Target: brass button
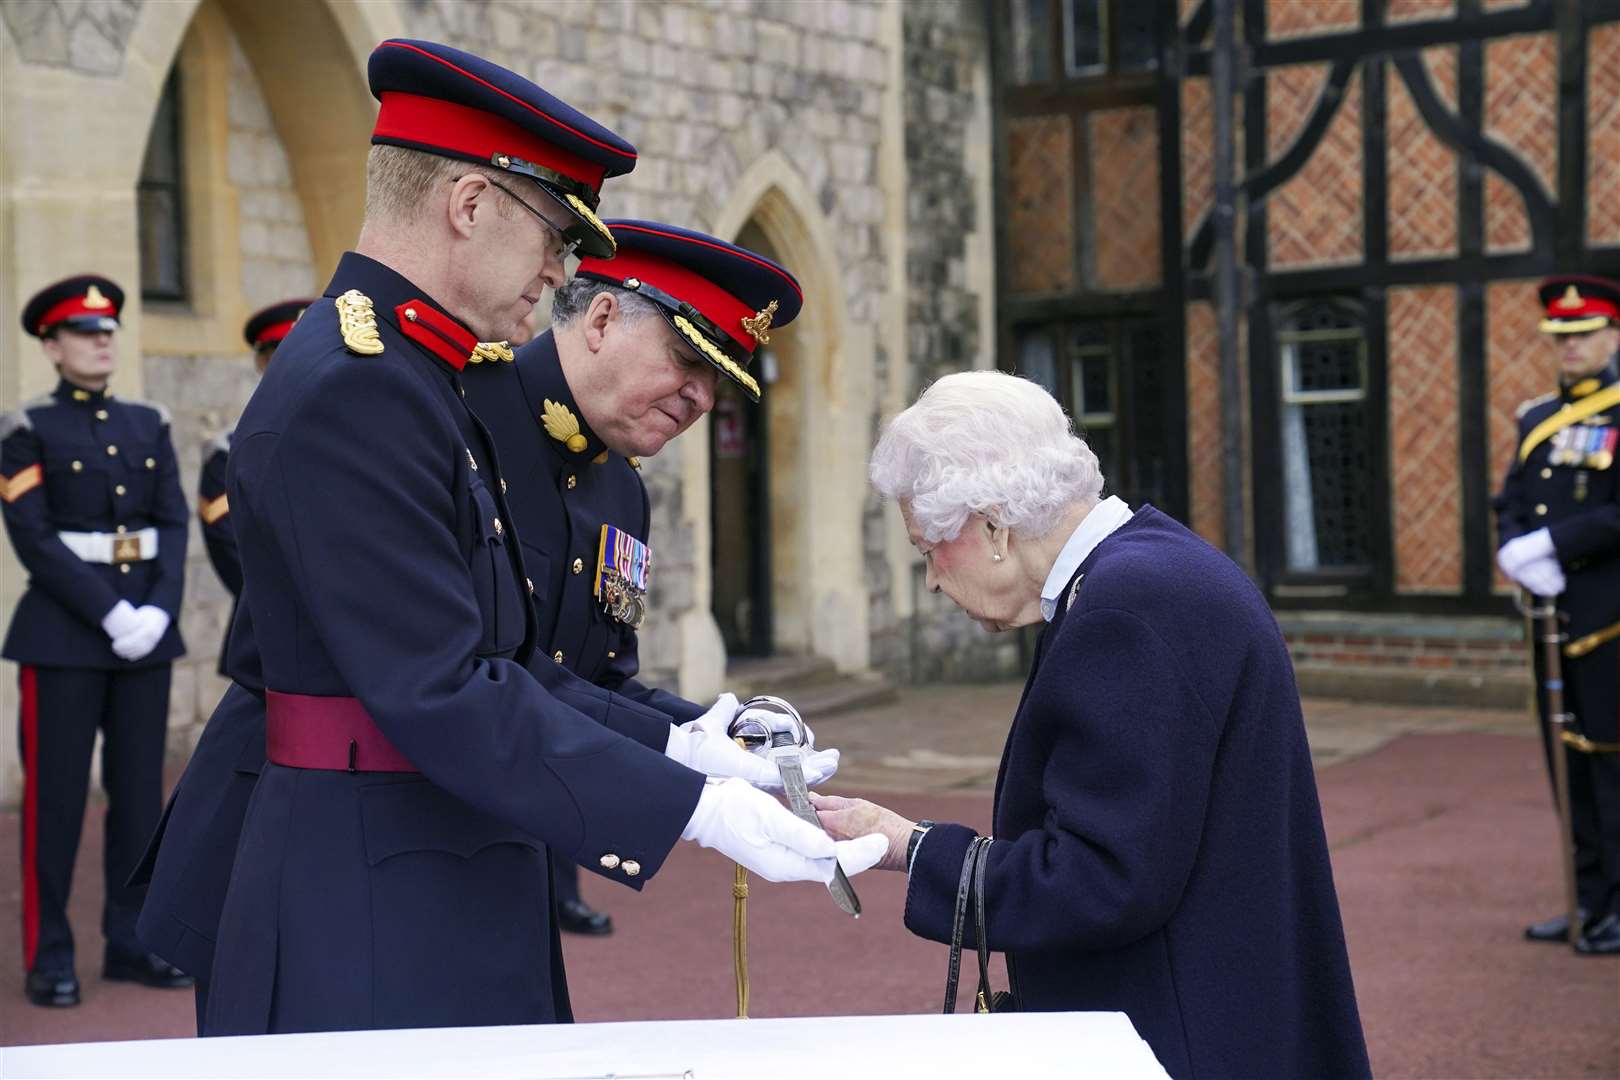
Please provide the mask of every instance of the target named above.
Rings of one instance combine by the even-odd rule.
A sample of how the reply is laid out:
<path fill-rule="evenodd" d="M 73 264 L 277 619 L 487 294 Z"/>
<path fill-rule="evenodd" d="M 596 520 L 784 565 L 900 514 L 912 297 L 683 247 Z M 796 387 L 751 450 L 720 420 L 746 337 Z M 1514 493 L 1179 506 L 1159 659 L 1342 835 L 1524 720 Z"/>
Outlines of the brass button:
<path fill-rule="evenodd" d="M 108 412 L 104 409 L 100 409 L 95 412 L 95 418 L 100 421 L 106 421 L 109 416 Z"/>
<path fill-rule="evenodd" d="M 1541 479 L 1550 479 L 1552 476 L 1552 470 L 1549 468 L 1543 468 L 1540 473 Z"/>
<path fill-rule="evenodd" d="M 1535 513 L 1539 516 L 1545 516 L 1549 510 L 1546 504 L 1538 504 L 1535 508 Z"/>
<path fill-rule="evenodd" d="M 583 566 L 583 560 L 577 557 L 572 564 L 572 572 L 577 575 L 582 572 Z"/>
<path fill-rule="evenodd" d="M 118 448 L 114 445 L 109 445 L 106 450 L 107 456 L 116 456 L 118 453 Z"/>
<path fill-rule="evenodd" d="M 465 390 L 463 386 L 457 383 L 457 389 L 460 396 L 465 397 Z"/>
<path fill-rule="evenodd" d="M 156 462 L 154 458 L 149 457 L 145 459 L 145 466 L 150 470 L 155 469 L 156 466 Z"/>
<path fill-rule="evenodd" d="M 119 568 L 121 573 L 126 574 L 131 573 L 131 565 L 128 563 L 122 563 Z"/>
<path fill-rule="evenodd" d="M 115 494 L 119 496 L 125 495 L 127 490 L 125 486 L 121 484 L 115 486 Z"/>
<path fill-rule="evenodd" d="M 639 862 L 632 860 L 625 860 L 622 864 L 622 868 L 627 876 L 632 877 L 638 876 L 641 870 Z"/>
<path fill-rule="evenodd" d="M 576 488 L 577 484 L 577 477 L 573 474 L 569 474 L 566 480 L 566 485 L 567 489 L 572 490 Z"/>
<path fill-rule="evenodd" d="M 503 478 L 499 481 L 501 493 L 504 495 L 507 493 L 507 483 Z"/>
<path fill-rule="evenodd" d="M 500 519 L 497 517 L 492 519 L 492 528 L 498 536 L 504 535 L 504 527 Z"/>
<path fill-rule="evenodd" d="M 417 311 L 412 307 L 407 307 L 404 312 L 405 317 L 410 321 L 414 322 L 417 321 L 418 317 Z"/>
<path fill-rule="evenodd" d="M 620 864 L 620 860 L 618 856 L 609 852 L 600 857 L 599 863 L 605 870 L 612 870 L 617 868 Z"/>
<path fill-rule="evenodd" d="M 71 463 L 71 470 L 74 472 L 82 472 L 83 468 L 82 460 L 73 460 Z"/>
<path fill-rule="evenodd" d="M 560 664 L 564 662 L 564 654 L 560 649 L 553 654 L 553 662 Z"/>
<path fill-rule="evenodd" d="M 532 595 L 534 591 L 534 585 L 531 579 L 526 577 L 525 582 L 529 593 Z"/>
<path fill-rule="evenodd" d="M 121 524 L 116 526 L 115 532 L 119 534 L 123 534 L 127 532 L 127 527 Z"/>
<path fill-rule="evenodd" d="M 606 655 L 608 659 L 615 659 L 617 654 L 614 650 L 609 650 Z"/>

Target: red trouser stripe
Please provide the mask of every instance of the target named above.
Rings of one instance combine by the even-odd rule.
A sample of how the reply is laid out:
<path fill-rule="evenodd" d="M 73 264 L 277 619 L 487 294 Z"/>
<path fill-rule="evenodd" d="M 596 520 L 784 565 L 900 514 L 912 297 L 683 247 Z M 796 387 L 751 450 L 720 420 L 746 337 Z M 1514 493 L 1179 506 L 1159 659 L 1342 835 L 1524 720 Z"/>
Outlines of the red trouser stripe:
<path fill-rule="evenodd" d="M 38 794 L 40 779 L 38 772 L 38 714 L 36 670 L 26 665 L 20 668 L 20 720 L 25 754 L 24 767 L 23 840 L 22 861 L 23 891 L 22 901 L 24 958 L 26 970 L 32 971 L 38 944 L 40 910 L 37 868 Z"/>

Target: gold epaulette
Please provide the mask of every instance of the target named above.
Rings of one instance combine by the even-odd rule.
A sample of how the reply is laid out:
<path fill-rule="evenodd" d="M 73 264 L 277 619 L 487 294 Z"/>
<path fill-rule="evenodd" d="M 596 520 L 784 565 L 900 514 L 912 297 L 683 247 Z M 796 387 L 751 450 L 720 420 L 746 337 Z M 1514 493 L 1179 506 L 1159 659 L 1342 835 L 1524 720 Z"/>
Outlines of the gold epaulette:
<path fill-rule="evenodd" d="M 351 289 L 334 299 L 340 321 L 340 331 L 344 345 L 350 351 L 359 355 L 376 355 L 384 352 L 384 344 L 380 341 L 372 299 L 357 290 Z"/>

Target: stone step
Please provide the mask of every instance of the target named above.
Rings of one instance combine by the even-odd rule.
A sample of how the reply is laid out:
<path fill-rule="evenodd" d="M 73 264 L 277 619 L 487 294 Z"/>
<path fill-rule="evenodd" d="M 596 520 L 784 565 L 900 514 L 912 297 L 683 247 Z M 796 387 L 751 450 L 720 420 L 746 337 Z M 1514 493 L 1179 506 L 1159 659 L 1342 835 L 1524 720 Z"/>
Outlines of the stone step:
<path fill-rule="evenodd" d="M 742 695 L 773 693 L 788 697 L 793 689 L 840 678 L 832 661 L 817 656 L 797 654 L 780 654 L 768 657 L 732 659 L 727 664 L 727 687 Z"/>
<path fill-rule="evenodd" d="M 774 694 L 788 699 L 806 720 L 889 703 L 898 696 L 898 688 L 886 678 L 870 673 L 847 675 L 838 673 L 831 662 L 823 658 L 790 654 L 763 658 L 746 658 L 728 663 L 727 687 L 744 698 L 757 694 Z"/>
<path fill-rule="evenodd" d="M 1310 662 L 1295 664 L 1296 679 L 1302 696 L 1342 699 L 1368 703 L 1406 705 L 1442 705 L 1513 709 L 1526 707 L 1532 690 L 1529 673 L 1475 672 L 1452 670 L 1423 670 Z"/>

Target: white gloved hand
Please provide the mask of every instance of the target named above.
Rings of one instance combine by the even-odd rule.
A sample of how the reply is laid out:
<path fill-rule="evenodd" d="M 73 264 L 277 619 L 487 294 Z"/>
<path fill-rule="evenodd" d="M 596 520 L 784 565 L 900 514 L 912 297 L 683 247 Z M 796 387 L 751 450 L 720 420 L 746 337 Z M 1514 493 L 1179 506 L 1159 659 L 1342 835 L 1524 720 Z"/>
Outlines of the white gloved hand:
<path fill-rule="evenodd" d="M 103 618 L 100 625 L 110 639 L 116 639 L 128 634 L 141 625 L 135 609 L 127 600 L 120 599 L 115 605 Z"/>
<path fill-rule="evenodd" d="M 728 736 L 727 729 L 739 707 L 735 694 L 723 693 L 712 707 L 700 717 L 684 725 L 672 726 L 665 750 L 666 756 L 682 764 L 716 778 L 737 777 L 765 790 L 780 791 L 783 786 L 778 767 L 766 758 L 749 753 Z M 801 757 L 807 785 L 812 786 L 822 783 L 836 772 L 840 753 L 835 750 L 805 751 Z"/>
<path fill-rule="evenodd" d="M 681 837 L 717 851 L 768 881 L 831 881 L 837 864 L 850 876 L 872 866 L 887 849 L 888 841 L 878 834 L 838 843 L 820 829 L 798 819 L 784 806 L 738 777 L 705 784 L 694 812 Z"/>
<path fill-rule="evenodd" d="M 1548 557 L 1531 561 L 1519 567 L 1512 579 L 1535 595 L 1548 598 L 1557 597 L 1565 591 L 1566 581 L 1563 571 L 1556 558 Z"/>
<path fill-rule="evenodd" d="M 1532 562 L 1549 557 L 1556 559 L 1556 552 L 1548 529 L 1544 527 L 1537 530 L 1515 538 L 1503 544 L 1497 554 L 1497 564 L 1505 575 L 1516 580 L 1519 569 Z"/>
<path fill-rule="evenodd" d="M 170 616 L 162 609 L 152 605 L 144 605 L 134 612 L 138 624 L 126 633 L 113 639 L 112 650 L 122 659 L 132 662 L 143 659 L 156 647 L 170 625 Z"/>

